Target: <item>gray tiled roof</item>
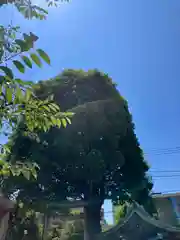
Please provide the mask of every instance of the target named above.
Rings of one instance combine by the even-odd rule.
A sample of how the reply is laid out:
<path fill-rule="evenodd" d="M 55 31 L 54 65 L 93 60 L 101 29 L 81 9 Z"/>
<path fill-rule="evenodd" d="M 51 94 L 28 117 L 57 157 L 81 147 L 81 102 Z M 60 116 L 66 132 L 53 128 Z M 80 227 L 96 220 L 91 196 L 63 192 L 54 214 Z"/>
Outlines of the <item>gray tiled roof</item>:
<path fill-rule="evenodd" d="M 143 207 L 137 204 L 133 204 L 128 210 L 128 212 L 125 218 L 120 221 L 116 226 L 105 232 L 97 236 L 97 239 L 107 240 L 112 239 L 114 240 L 119 239 L 131 240 L 131 239 L 135 240 L 136 239 L 147 239 L 155 237 L 158 233 L 160 233 L 173 236 L 176 235 L 180 235 L 180 228 L 179 228 L 165 224 L 160 221 L 153 218 L 145 211 Z"/>

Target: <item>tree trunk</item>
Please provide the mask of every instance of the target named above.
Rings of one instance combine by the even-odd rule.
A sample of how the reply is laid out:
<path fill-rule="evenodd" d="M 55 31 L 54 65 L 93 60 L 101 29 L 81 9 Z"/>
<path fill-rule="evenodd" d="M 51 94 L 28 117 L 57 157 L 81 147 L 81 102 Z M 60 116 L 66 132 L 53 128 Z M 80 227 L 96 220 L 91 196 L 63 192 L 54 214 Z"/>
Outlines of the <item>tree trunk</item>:
<path fill-rule="evenodd" d="M 101 228 L 100 221 L 101 215 L 100 211 L 101 207 L 101 204 L 92 204 L 94 205 L 89 205 L 84 207 L 84 240 L 94 240 L 94 235 L 95 235 L 101 232 Z"/>

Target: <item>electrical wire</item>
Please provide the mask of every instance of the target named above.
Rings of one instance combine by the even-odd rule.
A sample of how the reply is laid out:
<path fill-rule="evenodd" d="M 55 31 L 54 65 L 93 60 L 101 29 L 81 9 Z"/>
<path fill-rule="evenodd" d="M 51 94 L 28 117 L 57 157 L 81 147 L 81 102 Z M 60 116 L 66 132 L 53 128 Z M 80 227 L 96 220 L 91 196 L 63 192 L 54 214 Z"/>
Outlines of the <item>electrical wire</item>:
<path fill-rule="evenodd" d="M 180 177 L 180 173 L 179 175 L 163 175 L 159 176 L 161 175 L 157 176 L 153 176 L 152 174 L 152 178 L 175 178 L 173 177 L 177 178 L 175 177 Z"/>
<path fill-rule="evenodd" d="M 152 156 L 164 155 L 168 155 L 179 154 L 180 152 L 180 150 L 169 150 L 165 151 L 161 151 L 157 152 L 159 151 L 155 152 L 144 153 L 145 156 L 154 155 Z"/>
<path fill-rule="evenodd" d="M 180 150 L 180 146 L 177 146 L 173 147 L 162 148 L 158 148 L 150 149 L 148 152 L 147 150 L 147 154 L 149 151 L 150 153 L 153 152 L 161 152 L 173 150 Z"/>
<path fill-rule="evenodd" d="M 180 168 L 179 170 L 173 169 L 169 170 L 171 169 L 166 170 L 160 169 L 151 169 L 150 168 L 149 173 L 152 177 L 152 178 L 156 180 L 163 179 L 177 178 L 180 177 Z M 154 155 L 158 156 L 167 155 L 180 154 L 180 146 L 174 146 L 176 147 L 162 148 L 152 149 L 148 152 L 145 152 L 144 154 L 145 156 Z"/>
<path fill-rule="evenodd" d="M 180 170 L 149 170 L 150 173 L 180 173 Z"/>
<path fill-rule="evenodd" d="M 164 155 L 179 154 L 180 152 L 180 146 L 175 146 L 177 147 L 165 148 L 155 149 L 151 149 L 151 150 L 146 152 L 145 150 L 144 154 L 145 156 L 150 155 Z"/>

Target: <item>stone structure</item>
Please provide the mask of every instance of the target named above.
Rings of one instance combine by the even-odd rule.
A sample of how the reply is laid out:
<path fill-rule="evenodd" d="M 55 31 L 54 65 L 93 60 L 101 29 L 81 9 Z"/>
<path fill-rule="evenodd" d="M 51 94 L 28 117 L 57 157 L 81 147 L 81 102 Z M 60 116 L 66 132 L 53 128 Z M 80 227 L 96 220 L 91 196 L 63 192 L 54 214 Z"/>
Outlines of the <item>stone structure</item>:
<path fill-rule="evenodd" d="M 142 207 L 137 204 L 133 204 L 135 205 L 131 206 L 125 218 L 121 220 L 121 222 L 117 225 L 109 230 L 103 233 L 102 233 L 96 237 L 96 240 L 117 240 L 121 239 L 126 240 L 134 240 L 136 239 L 140 240 L 165 239 L 169 239 L 173 240 L 178 239 L 180 240 L 180 228 L 171 226 L 153 218 L 145 211 L 143 207 Z"/>
<path fill-rule="evenodd" d="M 8 199 L 4 198 L 1 194 L 0 197 L 0 240 L 4 240 L 5 238 L 8 227 L 9 215 L 9 213 L 13 210 L 14 206 L 14 203 Z"/>

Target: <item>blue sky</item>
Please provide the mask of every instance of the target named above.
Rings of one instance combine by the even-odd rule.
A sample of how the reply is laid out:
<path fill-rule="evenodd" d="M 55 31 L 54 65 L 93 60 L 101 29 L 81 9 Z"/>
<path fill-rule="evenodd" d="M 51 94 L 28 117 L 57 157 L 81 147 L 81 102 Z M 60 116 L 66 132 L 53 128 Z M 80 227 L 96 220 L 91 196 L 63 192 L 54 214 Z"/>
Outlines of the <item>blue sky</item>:
<path fill-rule="evenodd" d="M 70 4 L 61 5 L 59 8 L 53 8 L 49 10 L 49 16 L 47 21 L 27 21 L 22 18 L 19 13 L 10 8 L 0 10 L 0 17 L 1 23 L 7 23 L 11 21 L 15 24 L 20 24 L 23 31 L 31 31 L 37 34 L 40 38 L 37 45 L 46 51 L 51 58 L 52 62 L 51 67 L 45 65 L 42 69 L 35 68 L 26 72 L 25 78 L 35 81 L 55 76 L 65 68 L 81 68 L 86 69 L 97 68 L 107 73 L 117 82 L 120 93 L 128 100 L 130 109 L 136 126 L 136 132 L 142 147 L 147 154 L 146 157 L 152 168 L 155 183 L 154 187 L 155 191 L 167 191 L 180 190 L 179 184 L 180 176 L 168 177 L 158 177 L 163 173 L 153 171 L 166 170 L 175 170 L 180 171 L 179 153 L 175 154 L 163 154 L 157 155 L 152 153 L 152 149 L 171 148 L 180 146 L 180 129 L 179 125 L 180 113 L 180 109 L 179 105 L 180 99 L 180 0 L 111 0 L 72 0 Z"/>

